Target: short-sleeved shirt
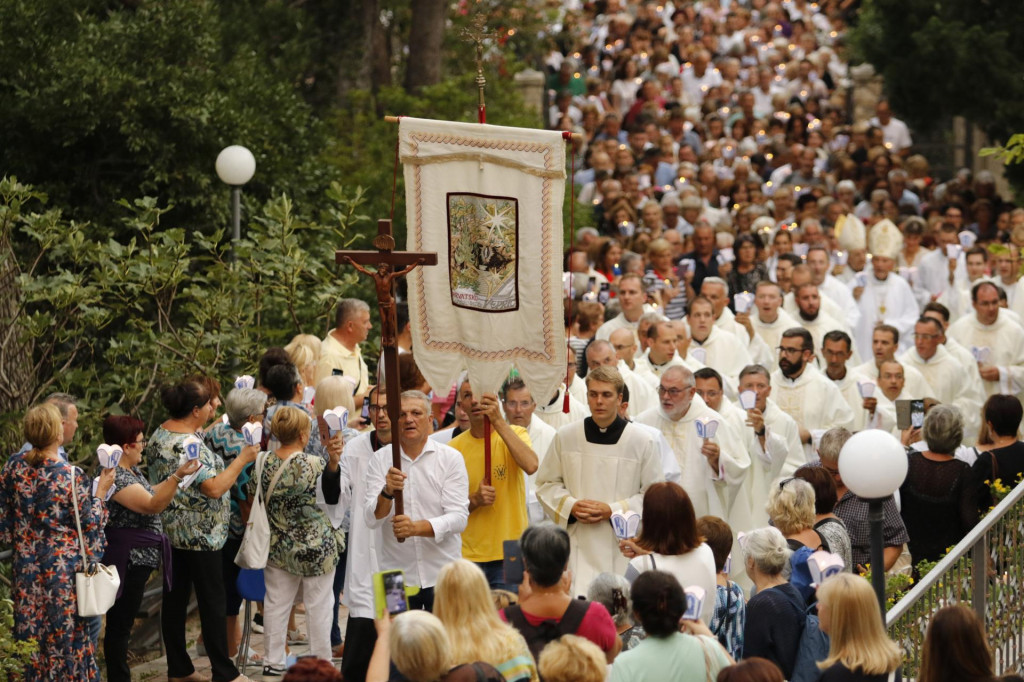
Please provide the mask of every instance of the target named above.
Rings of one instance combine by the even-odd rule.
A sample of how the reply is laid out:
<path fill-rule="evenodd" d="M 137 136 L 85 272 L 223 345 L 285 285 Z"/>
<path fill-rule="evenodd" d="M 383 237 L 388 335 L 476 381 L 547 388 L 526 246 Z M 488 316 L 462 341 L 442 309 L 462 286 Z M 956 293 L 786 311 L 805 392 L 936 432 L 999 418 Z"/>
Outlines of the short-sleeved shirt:
<path fill-rule="evenodd" d="M 158 533 L 163 533 L 159 514 L 142 514 L 125 507 L 114 499 L 119 492 L 133 485 L 141 485 L 151 496 L 154 488 L 136 467 L 126 468 L 119 466 L 115 468 L 112 498 L 107 502 L 108 514 L 107 528 L 128 528 L 149 530 Z M 160 548 L 155 546 L 130 549 L 128 567 L 144 567 L 155 568 L 159 566 L 160 558 Z"/>
<path fill-rule="evenodd" d="M 642 682 L 651 680 L 684 682 L 690 680 L 717 679 L 718 671 L 731 664 L 722 646 L 713 638 L 702 635 L 696 636 L 677 632 L 665 637 L 655 637 L 649 636 L 633 649 L 619 654 L 612 666 L 610 682 Z"/>
<path fill-rule="evenodd" d="M 491 484 L 495 489 L 495 504 L 477 508 L 470 513 L 466 528 L 462 534 L 462 558 L 475 562 L 487 562 L 501 560 L 503 556 L 503 541 L 518 539 L 529 523 L 526 502 L 525 480 L 522 471 L 499 434 L 492 430 L 491 439 Z M 469 479 L 469 488 L 471 495 L 478 489 L 484 475 L 484 438 L 475 438 L 468 430 L 449 441 L 449 446 L 459 451 L 464 459 Z M 533 447 L 525 428 L 511 425 L 512 430 L 529 447 Z"/>
<path fill-rule="evenodd" d="M 207 445 L 213 452 L 221 457 L 225 466 L 229 466 L 246 445 L 244 437 L 227 423 L 219 422 L 206 431 L 204 439 Z M 232 487 L 230 493 L 230 506 L 229 537 L 239 539 L 243 537 L 245 526 L 242 520 L 240 502 L 247 500 L 244 490 L 246 484 L 251 476 L 253 464 L 249 463 L 241 472 Z"/>
<path fill-rule="evenodd" d="M 846 526 L 851 542 L 851 558 L 854 566 L 870 564 L 870 525 L 868 519 L 869 503 L 855 496 L 851 491 L 847 491 L 837 503 L 833 513 L 843 521 Z M 883 503 L 884 518 L 883 523 L 883 538 L 884 546 L 891 547 L 901 546 L 909 541 L 909 536 L 893 497 L 889 496 Z"/>
<path fill-rule="evenodd" d="M 615 647 L 615 642 L 618 638 L 617 629 L 607 609 L 601 604 L 597 602 L 591 602 L 575 634 L 592 642 L 605 652 L 612 651 Z M 561 619 L 538 617 L 522 609 L 523 616 L 531 626 L 536 627 L 546 620 L 560 623 Z M 503 621 L 509 622 L 504 610 L 500 609 L 499 614 Z"/>
<path fill-rule="evenodd" d="M 174 548 L 195 551 L 214 551 L 222 548 L 227 538 L 230 510 L 229 497 L 214 498 L 204 495 L 200 489 L 202 483 L 216 476 L 226 468 L 221 457 L 202 443 L 199 458 L 202 465 L 191 485 L 184 490 L 179 490 L 161 516 L 164 530 Z M 192 434 L 176 433 L 159 426 L 149 439 L 143 456 L 147 463 L 150 483 L 157 483 L 163 481 L 178 469 L 183 451 L 183 441 Z"/>

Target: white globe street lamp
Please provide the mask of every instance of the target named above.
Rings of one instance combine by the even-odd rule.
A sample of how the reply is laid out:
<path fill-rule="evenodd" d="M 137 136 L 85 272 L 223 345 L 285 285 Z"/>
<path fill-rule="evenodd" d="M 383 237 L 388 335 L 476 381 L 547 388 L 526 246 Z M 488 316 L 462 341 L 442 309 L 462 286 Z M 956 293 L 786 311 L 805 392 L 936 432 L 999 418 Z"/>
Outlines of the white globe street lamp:
<path fill-rule="evenodd" d="M 232 145 L 223 149 L 219 154 L 216 160 L 215 166 L 219 179 L 232 188 L 232 202 L 233 242 L 240 240 L 240 201 L 241 187 L 249 181 L 255 173 L 256 163 L 252 152 L 242 145 Z"/>
<path fill-rule="evenodd" d="M 880 606 L 883 622 L 885 618 L 885 573 L 883 539 L 883 502 L 898 489 L 905 479 L 908 471 L 908 458 L 905 449 L 898 439 L 888 432 L 873 429 L 859 432 L 851 437 L 842 448 L 839 458 L 839 472 L 843 482 L 856 496 L 867 502 L 869 506 L 870 542 L 870 556 L 872 581 Z"/>

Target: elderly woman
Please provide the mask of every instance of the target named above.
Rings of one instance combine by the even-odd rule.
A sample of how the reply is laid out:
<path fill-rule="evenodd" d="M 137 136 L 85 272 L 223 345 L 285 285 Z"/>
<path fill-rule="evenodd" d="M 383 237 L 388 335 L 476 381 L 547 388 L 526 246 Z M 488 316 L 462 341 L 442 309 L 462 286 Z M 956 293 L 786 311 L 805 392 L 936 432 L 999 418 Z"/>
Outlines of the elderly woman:
<path fill-rule="evenodd" d="M 914 560 L 938 561 L 946 552 L 947 548 L 957 544 L 979 521 L 977 489 L 971 476 L 971 469 L 965 462 L 955 459 L 953 454 L 961 444 L 963 437 L 963 419 L 957 408 L 947 405 L 936 405 L 926 415 L 923 426 L 923 436 L 928 447 L 923 453 L 911 448 L 908 452 L 909 463 L 907 476 L 900 488 L 901 508 L 900 512 L 910 538 L 909 547 Z"/>
<path fill-rule="evenodd" d="M 747 618 L 744 633 L 744 658 L 759 657 L 766 658 L 779 666 L 787 680 L 791 677 L 795 666 L 800 639 L 805 622 L 805 602 L 797 588 L 790 584 L 785 574 L 791 552 L 783 535 L 777 528 L 768 527 L 750 531 L 741 541 L 747 574 L 757 591 L 747 604 Z"/>
<path fill-rule="evenodd" d="M 641 626 L 634 624 L 630 596 L 630 585 L 623 576 L 605 572 L 598 575 L 591 583 L 587 592 L 587 597 L 590 601 L 600 603 L 607 609 L 613 620 L 622 643 L 622 650 L 625 651 L 633 648 L 644 638 L 645 634 Z"/>
<path fill-rule="evenodd" d="M 81 552 L 73 502 L 77 496 L 78 510 L 89 559 L 98 561 L 106 543 L 102 531 L 107 521 L 107 511 L 103 501 L 114 480 L 114 469 L 103 470 L 94 498 L 89 479 L 77 468 L 64 461 L 57 452 L 63 441 L 62 417 L 57 405 L 46 403 L 29 409 L 23 421 L 24 436 L 30 446 L 26 452 L 11 457 L 0 472 L 0 545 L 12 547 L 14 557 L 12 593 L 14 612 L 14 638 L 20 641 L 35 640 L 38 647 L 23 672 L 25 680 L 61 680 L 92 681 L 100 679 L 86 620 L 77 616 L 75 573 L 82 569 Z"/>
<path fill-rule="evenodd" d="M 794 477 L 807 481 L 814 490 L 815 519 L 814 529 L 833 553 L 843 557 L 845 571 L 849 572 L 853 571 L 851 541 L 845 523 L 833 513 L 838 497 L 837 488 L 834 478 L 827 470 L 820 466 L 805 465 L 794 471 Z"/>
<path fill-rule="evenodd" d="M 170 681 L 194 679 L 195 670 L 186 648 L 185 627 L 190 596 L 194 588 L 199 609 L 202 635 L 215 681 L 243 680 L 228 655 L 225 609 L 225 591 L 222 569 L 222 549 L 227 539 L 230 508 L 228 493 L 245 466 L 255 460 L 258 446 L 245 446 L 229 465 L 201 441 L 198 450 L 200 467 L 191 483 L 173 498 L 162 514 L 161 521 L 172 548 L 173 584 L 164 591 L 161 618 Z M 170 417 L 151 434 L 144 451 L 150 481 L 155 487 L 169 477 L 174 477 L 184 458 L 186 441 L 208 424 L 214 412 L 211 394 L 206 377 L 195 376 L 162 388 L 161 399 Z"/>
<path fill-rule="evenodd" d="M 808 547 L 813 551 L 821 549 L 830 551 L 828 543 L 814 528 L 816 522 L 814 489 L 808 482 L 798 478 L 784 478 L 771 487 L 767 509 L 771 524 L 783 534 L 790 550 L 796 551 L 802 547 Z"/>
<path fill-rule="evenodd" d="M 308 414 L 294 407 L 284 406 L 277 410 L 271 423 L 272 435 L 282 444 L 275 452 L 261 454 L 262 471 L 258 478 L 251 479 L 246 487 L 247 497 L 253 497 L 259 484 L 270 527 L 270 551 L 264 574 L 267 589 L 264 604 L 265 656 L 264 675 L 282 675 L 285 671 L 287 624 L 292 603 L 301 587 L 306 610 L 311 654 L 327 660 L 331 658 L 330 634 L 332 601 L 331 588 L 343 543 L 343 534 L 335 529 L 316 501 L 316 490 L 321 473 L 327 468 L 337 477 L 340 451 L 333 451 L 328 462 L 303 451 L 310 439 L 311 423 Z"/>
<path fill-rule="evenodd" d="M 685 587 L 700 586 L 708 596 L 716 593 L 716 572 L 714 554 L 709 546 L 704 543 L 697 530 L 697 522 L 692 502 L 684 489 L 674 482 L 661 482 L 650 485 L 644 496 L 643 513 L 640 537 L 620 542 L 620 549 L 624 555 L 631 558 L 625 574 L 626 580 L 632 583 L 643 571 L 658 570 L 669 572 Z M 704 601 L 700 617 L 705 624 L 710 624 L 715 605 L 715 601 L 709 598 Z"/>
<path fill-rule="evenodd" d="M 138 468 L 146 442 L 144 435 L 145 424 L 137 418 L 125 415 L 107 416 L 102 425 L 105 444 L 121 446 L 123 453 L 114 472 L 113 495 L 108 504 L 109 518 L 106 526 L 107 550 L 103 557 L 103 564 L 116 566 L 121 582 L 118 599 L 106 615 L 104 651 L 108 680 L 130 682 L 131 675 L 127 660 L 128 647 L 134 620 L 141 604 L 146 584 L 152 572 L 164 560 L 164 585 L 170 585 L 172 574 L 169 543 L 163 533 L 159 514 L 164 510 L 179 491 L 178 482 L 199 469 L 200 463 L 196 460 L 188 461 L 157 485 L 153 487 Z"/>
<path fill-rule="evenodd" d="M 647 680 L 656 680 L 668 682 L 699 682 L 715 678 L 720 670 L 734 662 L 701 621 L 683 621 L 686 633 L 680 631 L 680 623 L 686 610 L 687 600 L 683 588 L 672 574 L 661 571 L 649 571 L 638 577 L 633 585 L 633 603 L 635 616 L 644 628 L 647 636 L 636 648 L 621 655 L 612 666 L 610 682 L 641 682 Z"/>
<path fill-rule="evenodd" d="M 229 654 L 234 658 L 240 638 L 240 627 L 238 616 L 243 601 L 237 590 L 236 583 L 240 569 L 234 561 L 239 549 L 244 532 L 243 509 L 247 515 L 251 501 L 246 498 L 244 488 L 251 476 L 252 468 L 250 463 L 238 476 L 230 491 L 230 513 L 227 538 L 222 551 L 222 559 L 228 646 Z M 256 389 L 235 389 L 229 392 L 224 403 L 227 422 L 219 421 L 206 431 L 204 438 L 206 444 L 212 452 L 221 457 L 225 465 L 230 465 L 246 446 L 241 428 L 247 423 L 262 423 L 268 395 Z"/>

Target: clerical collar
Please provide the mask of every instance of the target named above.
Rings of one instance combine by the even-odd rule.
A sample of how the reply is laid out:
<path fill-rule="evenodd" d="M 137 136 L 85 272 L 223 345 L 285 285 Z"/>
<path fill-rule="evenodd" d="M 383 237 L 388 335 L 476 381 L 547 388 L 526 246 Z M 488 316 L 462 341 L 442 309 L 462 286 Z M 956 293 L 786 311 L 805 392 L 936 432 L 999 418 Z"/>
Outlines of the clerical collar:
<path fill-rule="evenodd" d="M 617 416 L 615 420 L 607 427 L 602 429 L 595 423 L 592 417 L 587 417 L 584 421 L 585 436 L 587 441 L 591 443 L 609 445 L 616 444 L 620 438 L 625 426 L 629 422 L 620 416 Z"/>
<path fill-rule="evenodd" d="M 662 363 L 658 363 L 654 362 L 652 358 L 648 354 L 648 360 L 652 367 L 659 368 L 664 367 L 670 363 L 673 360 L 674 356 L 669 358 L 669 359 Z"/>
<path fill-rule="evenodd" d="M 695 337 L 691 336 L 691 340 L 699 346 L 703 346 L 703 344 L 707 341 L 710 336 L 710 332 L 707 338 L 706 336 L 703 341 L 699 340 Z"/>
<path fill-rule="evenodd" d="M 554 405 L 559 399 L 561 396 L 561 391 L 559 391 L 552 397 L 551 401 L 544 407 L 550 407 Z"/>

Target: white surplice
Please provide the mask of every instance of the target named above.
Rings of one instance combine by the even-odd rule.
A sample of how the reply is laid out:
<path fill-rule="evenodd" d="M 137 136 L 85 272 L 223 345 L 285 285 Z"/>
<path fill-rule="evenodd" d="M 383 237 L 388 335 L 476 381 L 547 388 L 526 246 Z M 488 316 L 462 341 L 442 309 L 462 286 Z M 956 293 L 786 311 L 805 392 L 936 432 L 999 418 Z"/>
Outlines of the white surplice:
<path fill-rule="evenodd" d="M 1024 328 L 1014 322 L 1000 309 L 997 319 L 993 325 L 984 325 L 979 322 L 976 314 L 966 315 L 949 327 L 947 334 L 969 350 L 973 347 L 989 347 L 991 355 L 989 363 L 999 368 L 999 381 L 983 381 L 983 388 L 986 398 L 996 393 L 1012 394 L 1020 396 L 1024 387 Z"/>
<path fill-rule="evenodd" d="M 913 344 L 912 336 L 914 325 L 919 317 L 920 309 L 910 286 L 905 280 L 891 272 L 884 281 L 879 281 L 872 275 L 867 275 L 867 283 L 858 301 L 858 306 L 861 312 L 861 318 L 854 332 L 855 343 L 864 358 L 871 354 L 873 330 L 879 321 L 894 327 L 900 332 L 900 351 L 905 350 Z"/>
<path fill-rule="evenodd" d="M 839 426 L 849 428 L 853 421 L 853 412 L 835 385 L 826 376 L 811 365 L 806 365 L 798 378 L 792 379 L 785 377 L 779 369 L 771 375 L 772 395 L 779 408 L 793 418 L 800 427 L 808 431 L 827 430 Z M 785 471 L 793 471 L 814 458 L 812 443 L 803 444 L 803 453 L 790 453 L 790 458 L 785 467 Z"/>
<path fill-rule="evenodd" d="M 926 360 L 922 358 L 914 347 L 898 358 L 907 370 L 912 367 L 921 374 L 934 391 L 930 395 L 942 403 L 952 405 L 958 408 L 964 420 L 964 443 L 973 444 L 977 437 L 980 426 L 980 410 L 985 400 L 981 379 L 973 363 L 966 367 L 951 354 L 941 343 L 932 357 Z"/>

